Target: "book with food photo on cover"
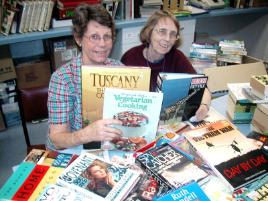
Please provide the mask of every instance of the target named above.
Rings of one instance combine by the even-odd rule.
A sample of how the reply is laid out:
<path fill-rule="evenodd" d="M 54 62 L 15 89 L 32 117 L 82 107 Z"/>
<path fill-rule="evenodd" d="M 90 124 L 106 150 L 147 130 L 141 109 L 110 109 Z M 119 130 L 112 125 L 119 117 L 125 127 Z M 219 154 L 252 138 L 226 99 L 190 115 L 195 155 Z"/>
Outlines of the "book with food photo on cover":
<path fill-rule="evenodd" d="M 108 163 L 103 159 L 99 157 L 89 153 L 83 153 L 71 164 L 69 165 L 59 177 L 57 183 L 59 185 L 73 190 L 86 196 L 88 200 L 110 200 L 117 201 L 124 200 L 125 198 L 139 180 L 140 173 L 134 170 L 129 169 L 129 168 L 112 163 Z"/>
<path fill-rule="evenodd" d="M 114 127 L 120 129 L 123 133 L 123 137 L 115 140 L 111 142 L 113 146 L 112 145 L 111 149 L 115 148 L 123 150 L 130 150 L 134 151 L 139 149 L 149 143 L 155 140 L 159 118 L 163 96 L 162 93 L 152 92 L 136 91 L 121 89 L 110 88 L 106 88 L 105 92 L 103 114 L 103 118 L 111 118 L 120 120 L 122 123 L 122 125 L 111 125 Z"/>
<path fill-rule="evenodd" d="M 96 66 L 82 65 L 81 73 L 82 91 L 82 119 L 83 127 L 97 120 L 102 119 L 103 112 L 103 108 L 104 92 L 105 88 L 118 88 L 134 90 L 145 91 L 149 91 L 150 83 L 151 69 L 147 67 L 121 66 Z M 83 145 L 84 149 L 95 149 L 101 146 L 99 142 L 91 142 Z"/>

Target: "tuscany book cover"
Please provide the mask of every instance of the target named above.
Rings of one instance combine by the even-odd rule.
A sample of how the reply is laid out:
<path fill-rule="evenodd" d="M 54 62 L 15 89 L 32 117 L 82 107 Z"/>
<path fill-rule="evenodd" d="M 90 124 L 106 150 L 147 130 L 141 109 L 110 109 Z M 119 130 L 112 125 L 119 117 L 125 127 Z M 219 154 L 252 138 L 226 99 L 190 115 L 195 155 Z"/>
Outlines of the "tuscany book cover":
<path fill-rule="evenodd" d="M 155 92 L 135 91 L 122 89 L 110 88 L 106 88 L 105 91 L 104 99 L 103 118 L 112 118 L 120 120 L 122 123 L 122 125 L 111 125 L 119 129 L 123 132 L 123 137 L 119 139 L 112 141 L 112 149 L 115 148 L 123 150 L 135 151 L 141 148 L 147 144 L 155 140 L 158 124 L 161 107 L 163 98 L 163 94 Z"/>
<path fill-rule="evenodd" d="M 83 126 L 102 118 L 103 108 L 103 104 L 104 92 L 105 88 L 119 88 L 144 91 L 149 91 L 151 71 L 149 67 L 113 66 L 93 66 L 83 65 L 81 74 L 82 78 L 82 110 Z"/>

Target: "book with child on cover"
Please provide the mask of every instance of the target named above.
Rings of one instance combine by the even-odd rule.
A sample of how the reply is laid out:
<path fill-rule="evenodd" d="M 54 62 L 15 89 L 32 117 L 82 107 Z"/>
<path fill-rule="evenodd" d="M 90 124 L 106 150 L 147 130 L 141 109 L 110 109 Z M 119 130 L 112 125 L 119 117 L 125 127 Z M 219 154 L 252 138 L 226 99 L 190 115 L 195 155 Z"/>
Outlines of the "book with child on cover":
<path fill-rule="evenodd" d="M 149 143 L 155 140 L 158 124 L 159 118 L 163 97 L 163 93 L 153 92 L 137 91 L 122 89 L 110 88 L 106 88 L 105 91 L 104 99 L 103 118 L 111 118 L 120 120 L 122 123 L 122 125 L 111 125 L 119 129 L 123 132 L 122 138 L 115 140 L 111 142 L 111 149 L 116 148 L 116 149 L 136 151 Z"/>
<path fill-rule="evenodd" d="M 264 154 L 262 150 L 255 144 L 251 140 L 247 138 L 229 122 L 225 120 L 222 120 L 203 127 L 184 132 L 184 135 L 198 153 L 206 162 L 216 174 L 225 184 L 231 191 L 233 191 L 247 184 L 252 182 L 268 173 L 268 156 Z"/>
<path fill-rule="evenodd" d="M 103 159 L 99 157 L 89 153 L 83 153 L 71 164 L 67 167 L 59 177 L 57 183 L 59 185 L 73 190 L 86 196 L 88 200 L 111 200 L 115 201 L 124 200 L 124 199 L 139 180 L 140 172 L 132 170 L 126 167 L 120 166 L 113 163 L 108 163 Z"/>

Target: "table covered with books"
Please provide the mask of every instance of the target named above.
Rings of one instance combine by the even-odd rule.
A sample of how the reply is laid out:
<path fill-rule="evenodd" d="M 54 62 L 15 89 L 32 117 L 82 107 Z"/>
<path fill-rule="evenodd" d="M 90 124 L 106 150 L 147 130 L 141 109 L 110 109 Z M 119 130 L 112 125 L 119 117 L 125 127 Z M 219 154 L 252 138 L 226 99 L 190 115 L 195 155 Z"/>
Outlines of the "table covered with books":
<path fill-rule="evenodd" d="M 32 150 L 0 190 L 0 199 L 15 200 L 127 200 L 198 200 L 240 200 L 267 200 L 268 186 L 268 155 L 263 152 L 259 143 L 245 137 L 250 131 L 250 124 L 244 124 L 235 125 L 225 119 L 226 95 L 213 100 L 208 117 L 202 122 L 198 124 L 183 122 L 171 125 L 159 125 L 157 132 L 158 136 L 157 140 L 139 150 L 130 151 L 116 150 L 83 150 L 82 146 L 58 152 L 39 150 Z"/>

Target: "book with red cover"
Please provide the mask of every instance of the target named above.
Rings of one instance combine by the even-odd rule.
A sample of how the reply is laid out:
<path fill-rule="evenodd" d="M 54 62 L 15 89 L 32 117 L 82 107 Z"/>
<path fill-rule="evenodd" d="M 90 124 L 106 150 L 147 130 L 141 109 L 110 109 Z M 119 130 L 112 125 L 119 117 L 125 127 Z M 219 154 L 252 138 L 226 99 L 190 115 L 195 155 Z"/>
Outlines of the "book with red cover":
<path fill-rule="evenodd" d="M 60 8 L 73 7 L 73 8 L 81 4 L 81 3 L 94 4 L 100 4 L 101 2 L 101 0 L 58 0 L 57 3 L 58 8 Z"/>

